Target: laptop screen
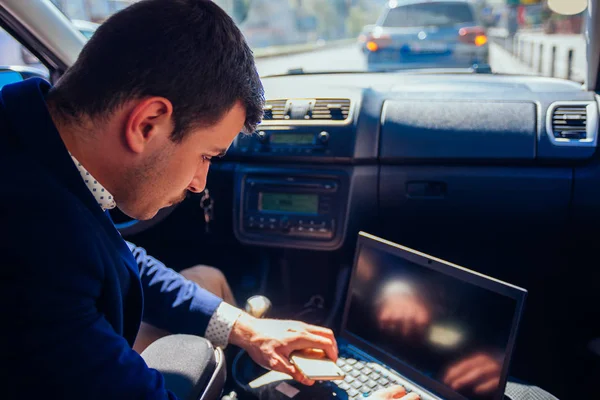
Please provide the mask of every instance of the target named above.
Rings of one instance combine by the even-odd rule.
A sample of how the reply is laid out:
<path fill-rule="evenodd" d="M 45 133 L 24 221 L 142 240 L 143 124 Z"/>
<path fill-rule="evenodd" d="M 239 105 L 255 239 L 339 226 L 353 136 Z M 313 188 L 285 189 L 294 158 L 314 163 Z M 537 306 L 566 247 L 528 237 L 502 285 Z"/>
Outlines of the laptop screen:
<path fill-rule="evenodd" d="M 363 241 L 358 250 L 355 267 L 350 288 L 345 320 L 345 332 L 358 338 L 362 342 L 436 382 L 455 393 L 470 399 L 500 399 L 505 386 L 506 375 L 504 366 L 507 354 L 512 348 L 511 335 L 518 320 L 521 305 L 518 299 L 481 286 L 476 283 L 477 279 L 487 281 L 491 279 L 451 265 L 435 263 L 422 255 L 406 253 L 414 258 L 400 256 L 397 249 L 375 242 Z M 499 280 L 492 283 L 504 285 Z M 524 298 L 525 291 L 519 289 Z"/>

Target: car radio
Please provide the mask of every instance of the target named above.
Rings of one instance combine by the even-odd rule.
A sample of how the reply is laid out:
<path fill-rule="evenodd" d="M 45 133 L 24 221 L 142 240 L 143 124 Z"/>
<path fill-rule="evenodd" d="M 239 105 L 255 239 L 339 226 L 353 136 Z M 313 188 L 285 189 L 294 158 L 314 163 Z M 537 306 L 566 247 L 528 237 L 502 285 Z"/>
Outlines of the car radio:
<path fill-rule="evenodd" d="M 272 176 L 246 176 L 243 185 L 243 203 L 241 227 L 245 233 L 266 234 L 308 239 L 329 240 L 334 237 L 339 211 L 335 206 L 338 202 L 340 181 L 334 179 L 289 178 Z"/>
<path fill-rule="evenodd" d="M 313 159 L 317 158 L 321 159 L 331 157 L 350 157 L 354 150 L 354 137 L 351 125 L 335 126 L 285 126 L 264 126 L 252 135 L 240 134 L 234 141 L 232 148 L 228 151 L 228 155 L 246 157 L 271 158 L 275 157 L 288 159 L 292 158 L 307 157 Z"/>
<path fill-rule="evenodd" d="M 330 139 L 330 133 L 326 130 L 321 130 L 312 127 L 308 128 L 295 130 L 267 129 L 260 130 L 254 134 L 254 138 L 249 136 L 242 136 L 238 138 L 236 145 L 246 151 L 263 153 L 267 152 L 273 154 L 314 154 L 325 153 L 328 149 L 328 143 Z"/>
<path fill-rule="evenodd" d="M 323 149 L 329 140 L 330 136 L 329 132 L 324 130 L 317 132 L 308 132 L 304 131 L 296 132 L 274 131 L 262 130 L 257 132 L 257 136 L 260 142 L 264 145 L 269 145 L 275 148 L 287 148 L 287 146 L 300 146 L 306 148 L 319 149 Z"/>

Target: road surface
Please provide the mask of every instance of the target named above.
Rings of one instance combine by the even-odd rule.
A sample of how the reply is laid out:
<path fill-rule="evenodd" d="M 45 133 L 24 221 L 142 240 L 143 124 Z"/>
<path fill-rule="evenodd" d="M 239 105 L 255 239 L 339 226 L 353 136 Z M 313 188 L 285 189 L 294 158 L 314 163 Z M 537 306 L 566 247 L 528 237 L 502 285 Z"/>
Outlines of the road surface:
<path fill-rule="evenodd" d="M 313 52 L 284 56 L 273 57 L 261 59 L 257 59 L 257 66 L 261 76 L 277 74 L 285 74 L 288 70 L 293 69 L 301 68 L 306 72 L 331 71 L 364 71 L 366 67 L 365 57 L 357 45 L 347 45 L 339 47 L 321 49 Z M 519 74 L 538 74 L 533 68 L 516 59 L 498 45 L 490 42 L 490 63 L 493 71 L 498 73 Z"/>

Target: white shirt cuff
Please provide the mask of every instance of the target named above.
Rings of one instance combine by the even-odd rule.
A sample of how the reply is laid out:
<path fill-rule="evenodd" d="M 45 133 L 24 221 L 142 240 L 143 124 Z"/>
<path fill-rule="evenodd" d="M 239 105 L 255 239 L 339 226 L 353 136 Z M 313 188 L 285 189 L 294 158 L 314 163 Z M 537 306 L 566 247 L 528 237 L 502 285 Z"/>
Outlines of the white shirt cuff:
<path fill-rule="evenodd" d="M 234 324 L 242 313 L 242 310 L 239 309 L 230 305 L 225 302 L 221 302 L 214 314 L 212 316 L 208 324 L 205 334 L 205 338 L 211 342 L 216 347 L 225 348 L 228 343 L 230 334 Z"/>

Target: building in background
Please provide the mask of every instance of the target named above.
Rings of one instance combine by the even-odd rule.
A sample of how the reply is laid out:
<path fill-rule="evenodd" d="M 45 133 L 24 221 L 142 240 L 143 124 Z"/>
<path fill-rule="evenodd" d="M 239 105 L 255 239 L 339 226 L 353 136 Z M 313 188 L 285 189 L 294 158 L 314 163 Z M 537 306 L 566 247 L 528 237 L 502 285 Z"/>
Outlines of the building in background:
<path fill-rule="evenodd" d="M 252 0 L 245 20 L 240 25 L 241 28 L 250 46 L 256 48 L 280 45 L 294 44 L 303 42 L 303 36 L 297 28 L 296 20 L 296 16 L 290 1 L 284 0 L 275 1 L 267 0 Z"/>

